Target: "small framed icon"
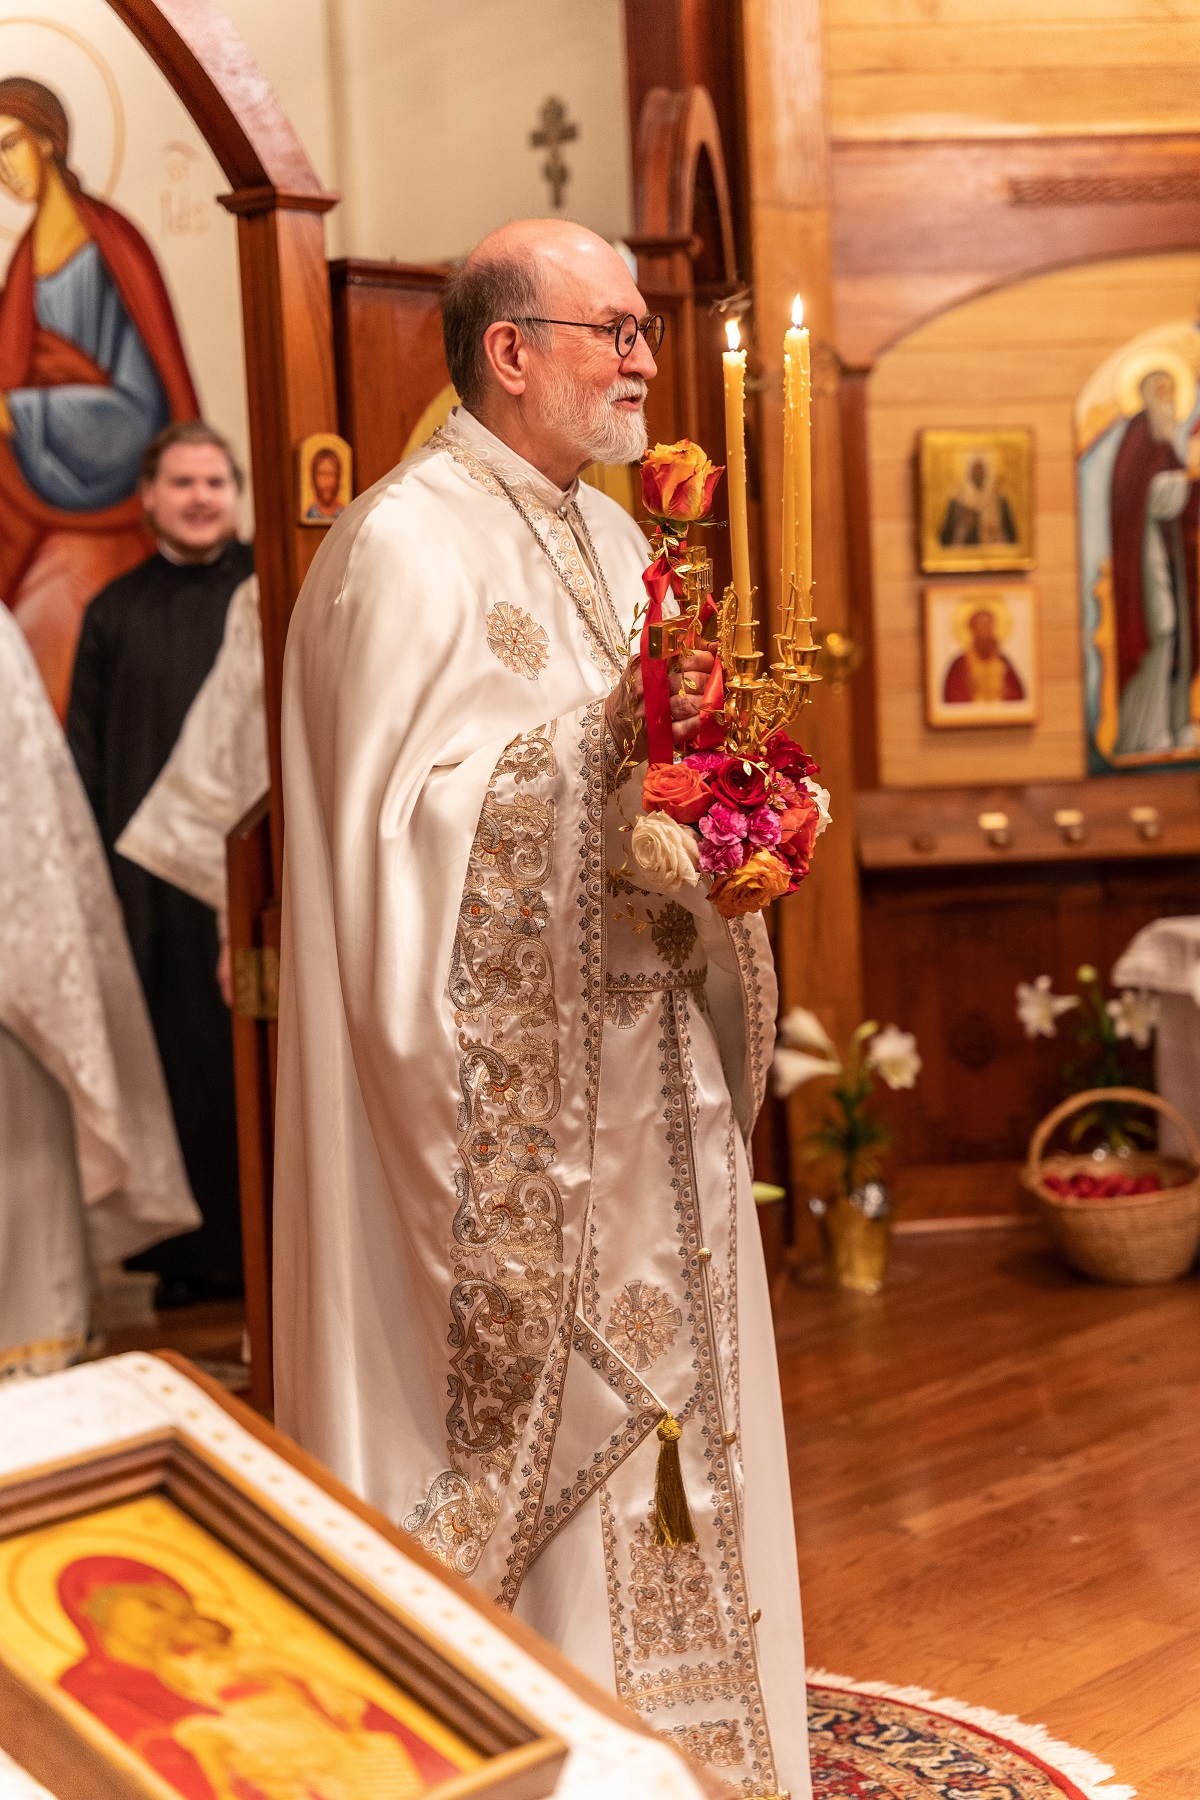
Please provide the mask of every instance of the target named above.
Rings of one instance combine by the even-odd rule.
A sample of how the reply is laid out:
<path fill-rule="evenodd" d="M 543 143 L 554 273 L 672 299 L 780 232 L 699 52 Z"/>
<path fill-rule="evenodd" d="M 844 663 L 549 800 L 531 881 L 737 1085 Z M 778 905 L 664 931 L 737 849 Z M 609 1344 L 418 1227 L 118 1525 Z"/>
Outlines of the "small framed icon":
<path fill-rule="evenodd" d="M 931 727 L 1028 725 L 1037 721 L 1040 707 L 1037 631 L 1037 598 L 1032 584 L 970 583 L 927 587 L 924 592 L 924 624 L 926 719 Z"/>
<path fill-rule="evenodd" d="M 299 446 L 297 454 L 298 474 L 298 521 L 305 525 L 323 527 L 333 524 L 350 502 L 352 495 L 352 450 L 348 442 L 334 433 L 317 433 L 305 438 Z"/>

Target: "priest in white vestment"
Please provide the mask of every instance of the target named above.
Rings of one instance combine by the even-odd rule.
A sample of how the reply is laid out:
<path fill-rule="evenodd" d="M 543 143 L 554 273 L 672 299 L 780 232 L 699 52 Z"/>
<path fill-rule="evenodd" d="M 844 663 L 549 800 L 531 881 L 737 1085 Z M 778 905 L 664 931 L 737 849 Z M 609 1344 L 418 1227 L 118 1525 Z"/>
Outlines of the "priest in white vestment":
<path fill-rule="evenodd" d="M 86 1350 L 94 1271 L 200 1225 L 200 1216 L 188 1186 L 150 1023 L 96 825 L 63 734 L 24 638 L 8 609 L 0 604 L 0 1092 L 0 1378 L 46 1373 L 78 1359 Z"/>
<path fill-rule="evenodd" d="M 283 754 L 286 823 L 275 1199 L 277 1421 L 437 1557 L 525 1619 L 668 1738 L 744 1794 L 810 1794 L 797 1566 L 772 1322 L 746 1149 L 771 1053 L 777 993 L 762 919 L 722 921 L 697 887 L 670 897 L 646 891 L 626 850 L 642 781 L 621 764 L 639 731 L 640 683 L 628 649 L 647 546 L 627 513 L 576 478 L 589 461 L 632 462 L 646 446 L 642 408 L 657 333 L 621 257 L 582 228 L 544 221 L 503 228 L 477 249 L 447 291 L 444 310 L 449 370 L 464 403 L 432 440 L 348 508 L 319 552 L 292 617 L 284 669 Z M 670 1414 L 682 1426 L 679 1455 L 697 1541 L 672 1547 L 655 1542 L 656 1427 Z M 676 740 L 695 731 L 706 654 L 673 678 Z"/>

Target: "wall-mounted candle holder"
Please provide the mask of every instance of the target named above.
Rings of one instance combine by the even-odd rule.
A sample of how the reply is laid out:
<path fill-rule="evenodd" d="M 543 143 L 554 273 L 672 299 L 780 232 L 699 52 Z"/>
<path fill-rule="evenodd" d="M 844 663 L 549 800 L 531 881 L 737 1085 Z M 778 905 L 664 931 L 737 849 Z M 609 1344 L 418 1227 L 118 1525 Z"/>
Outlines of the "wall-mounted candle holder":
<path fill-rule="evenodd" d="M 1004 848 L 1011 842 L 1008 814 L 1001 811 L 979 813 L 978 823 L 993 848 Z"/>
<path fill-rule="evenodd" d="M 1081 810 L 1073 808 L 1058 809 L 1053 814 L 1054 823 L 1059 830 L 1064 841 L 1069 844 L 1077 844 L 1083 842 L 1086 835 L 1084 814 Z"/>
<path fill-rule="evenodd" d="M 1130 809 L 1129 817 L 1142 841 L 1151 842 L 1158 840 L 1162 835 L 1162 825 L 1158 808 L 1151 805 L 1139 805 Z"/>

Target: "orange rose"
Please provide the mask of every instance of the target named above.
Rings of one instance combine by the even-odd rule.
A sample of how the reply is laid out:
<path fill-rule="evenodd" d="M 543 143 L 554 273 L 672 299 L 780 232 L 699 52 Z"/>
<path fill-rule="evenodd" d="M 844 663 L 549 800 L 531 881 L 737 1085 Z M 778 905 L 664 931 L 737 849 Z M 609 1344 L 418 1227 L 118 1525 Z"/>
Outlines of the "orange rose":
<path fill-rule="evenodd" d="M 820 826 L 820 813 L 815 799 L 806 789 L 800 789 L 795 803 L 780 817 L 781 843 L 787 845 L 797 858 L 807 862 L 811 857 Z"/>
<path fill-rule="evenodd" d="M 714 490 L 724 467 L 714 466 L 701 448 L 686 438 L 672 445 L 657 445 L 646 453 L 642 463 L 642 495 L 647 512 L 656 517 L 677 522 L 693 522 L 705 517 L 710 509 Z"/>
<path fill-rule="evenodd" d="M 651 764 L 644 781 L 642 795 L 642 806 L 645 813 L 664 812 L 680 824 L 693 825 L 708 811 L 713 799 L 712 791 L 701 775 L 685 763 Z"/>
<path fill-rule="evenodd" d="M 746 913 L 760 911 L 787 892 L 792 883 L 792 873 L 771 851 L 759 850 L 738 867 L 717 878 L 709 892 L 709 898 L 716 911 L 724 918 L 733 918 Z"/>

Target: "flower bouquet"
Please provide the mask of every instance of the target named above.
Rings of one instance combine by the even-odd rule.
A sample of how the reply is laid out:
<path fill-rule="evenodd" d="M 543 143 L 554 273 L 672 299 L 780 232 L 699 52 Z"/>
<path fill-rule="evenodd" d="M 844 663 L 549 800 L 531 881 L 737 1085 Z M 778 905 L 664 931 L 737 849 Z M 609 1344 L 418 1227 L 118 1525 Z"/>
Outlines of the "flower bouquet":
<path fill-rule="evenodd" d="M 830 821 L 827 791 L 817 783 L 818 764 L 782 729 L 771 730 L 752 751 L 728 751 L 722 664 L 718 654 L 702 698 L 701 727 L 693 746 L 676 759 L 669 714 L 669 679 L 665 660 L 650 653 L 650 632 L 661 625 L 665 594 L 682 586 L 690 608 L 675 621 L 674 654 L 705 643 L 717 609 L 702 580 L 691 593 L 679 574 L 707 564 L 703 554 L 688 561 L 687 530 L 693 524 L 705 524 L 721 469 L 687 439 L 648 451 L 642 470 L 643 502 L 654 523 L 652 546 L 658 553 L 643 577 L 650 600 L 642 631 L 642 665 L 649 761 L 630 847 L 639 882 L 663 894 L 705 882 L 711 905 L 726 919 L 757 911 L 794 890 L 808 872 L 816 840 Z"/>
<path fill-rule="evenodd" d="M 1066 1094 L 1105 1088 L 1153 1087 L 1146 1053 L 1157 1022 L 1157 1001 L 1155 995 L 1128 990 L 1106 1001 L 1096 968 L 1085 962 L 1076 971 L 1079 993 L 1058 996 L 1051 991 L 1051 977 L 1043 974 L 1031 983 L 1017 983 L 1017 1015 L 1028 1038 L 1058 1036 L 1058 1019 L 1071 1014 L 1076 1052 L 1063 1067 L 1062 1084 Z M 1094 1104 L 1081 1110 L 1072 1121 L 1067 1139 L 1078 1146 L 1085 1137 L 1099 1133 L 1109 1151 L 1131 1150 L 1138 1143 L 1153 1143 L 1156 1131 L 1128 1107 L 1115 1101 Z"/>
<path fill-rule="evenodd" d="M 837 1285 L 863 1292 L 876 1293 L 883 1282 L 892 1225 L 892 1209 L 886 1190 L 878 1180 L 880 1154 L 890 1141 L 889 1129 L 869 1110 L 876 1076 L 892 1090 L 913 1089 L 922 1064 L 914 1036 L 891 1024 L 881 1029 L 876 1021 L 865 1021 L 853 1032 L 846 1054 L 840 1053 L 814 1013 L 797 1006 L 782 1019 L 772 1069 L 772 1086 L 782 1099 L 813 1077 L 833 1076 L 832 1105 L 805 1142 L 809 1159 L 829 1159 L 835 1165 L 838 1193 L 831 1204 L 817 1198 L 808 1202 L 821 1228 L 829 1266 Z"/>

